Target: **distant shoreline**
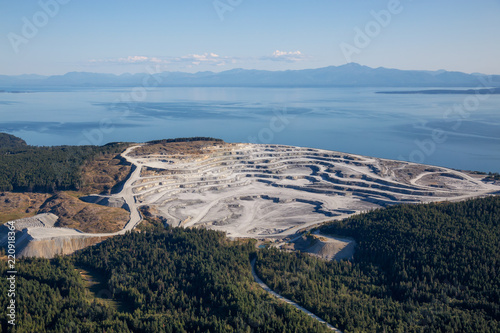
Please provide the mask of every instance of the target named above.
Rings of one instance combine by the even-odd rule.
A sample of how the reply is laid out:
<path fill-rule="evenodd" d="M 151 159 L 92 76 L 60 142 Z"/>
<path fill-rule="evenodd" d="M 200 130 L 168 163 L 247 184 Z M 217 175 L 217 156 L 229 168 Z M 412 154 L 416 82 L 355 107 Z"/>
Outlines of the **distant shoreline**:
<path fill-rule="evenodd" d="M 379 91 L 375 93 L 379 94 L 478 94 L 482 95 L 495 94 L 500 94 L 500 88 L 486 88 L 482 89 L 470 89 L 464 90 L 442 89 L 423 90 L 407 91 Z"/>

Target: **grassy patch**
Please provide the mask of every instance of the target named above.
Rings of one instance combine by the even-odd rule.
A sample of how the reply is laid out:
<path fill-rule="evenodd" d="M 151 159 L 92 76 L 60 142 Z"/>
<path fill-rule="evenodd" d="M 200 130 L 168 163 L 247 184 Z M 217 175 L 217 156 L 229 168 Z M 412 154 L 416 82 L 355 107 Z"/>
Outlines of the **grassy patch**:
<path fill-rule="evenodd" d="M 83 281 L 84 285 L 86 289 L 86 297 L 89 302 L 95 302 L 101 305 L 109 307 L 117 311 L 124 312 L 129 312 L 131 309 L 124 302 L 114 299 L 111 291 L 107 284 L 107 280 L 105 276 L 98 271 L 87 268 L 80 266 L 75 265 L 75 268 L 79 273 Z"/>

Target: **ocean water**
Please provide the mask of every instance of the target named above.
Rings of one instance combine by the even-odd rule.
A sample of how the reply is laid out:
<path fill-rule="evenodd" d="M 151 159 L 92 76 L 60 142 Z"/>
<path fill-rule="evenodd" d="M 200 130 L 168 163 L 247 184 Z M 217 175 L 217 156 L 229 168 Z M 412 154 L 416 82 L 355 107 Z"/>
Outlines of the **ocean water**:
<path fill-rule="evenodd" d="M 364 88 L 154 88 L 146 90 L 138 88 L 109 89 L 91 88 L 85 89 L 49 89 L 20 93 L 0 93 L 0 131 L 17 135 L 33 145 L 55 145 L 102 144 L 118 141 L 142 142 L 154 139 L 199 136 L 217 137 L 232 142 L 275 143 L 320 148 L 378 157 L 403 160 L 467 170 L 500 172 L 500 95 L 483 96 L 479 99 L 473 95 L 402 95 L 380 94 L 375 92 L 396 89 Z"/>

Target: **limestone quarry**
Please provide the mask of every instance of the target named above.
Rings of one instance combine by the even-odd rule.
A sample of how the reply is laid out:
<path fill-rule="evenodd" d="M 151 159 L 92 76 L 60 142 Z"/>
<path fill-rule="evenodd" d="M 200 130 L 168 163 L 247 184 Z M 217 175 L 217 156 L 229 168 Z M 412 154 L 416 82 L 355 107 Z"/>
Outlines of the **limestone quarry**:
<path fill-rule="evenodd" d="M 98 234 L 84 233 L 74 229 L 52 227 L 48 225 L 26 225 L 18 231 L 22 237 L 29 238 L 31 242 L 50 241 L 54 248 L 52 252 L 44 250 L 40 255 L 49 257 L 56 253 L 69 252 L 58 248 L 73 239 L 71 250 L 87 246 L 90 241 L 124 233 L 136 227 L 143 220 L 138 209 L 142 206 L 154 207 L 154 211 L 170 225 L 189 228 L 200 227 L 223 231 L 233 238 L 243 237 L 281 239 L 297 235 L 303 231 L 327 221 L 344 218 L 356 213 L 400 203 L 414 203 L 463 200 L 469 198 L 499 193 L 500 185 L 483 181 L 483 176 L 445 168 L 316 149 L 280 145 L 213 142 L 207 142 L 194 149 L 184 151 L 164 149 L 167 144 L 139 145 L 128 148 L 122 155 L 132 165 L 132 171 L 121 192 L 111 195 L 93 195 L 82 199 L 88 202 L 126 208 L 130 213 L 130 218 L 124 229 L 116 233 Z M 37 255 L 35 250 L 20 255 Z M 318 239 L 326 244 L 330 241 Z"/>

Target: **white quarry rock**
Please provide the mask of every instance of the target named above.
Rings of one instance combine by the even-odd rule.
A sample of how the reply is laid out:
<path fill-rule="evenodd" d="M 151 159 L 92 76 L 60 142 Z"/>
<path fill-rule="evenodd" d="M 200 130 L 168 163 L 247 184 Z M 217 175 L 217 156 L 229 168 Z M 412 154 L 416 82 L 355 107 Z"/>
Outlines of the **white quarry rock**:
<path fill-rule="evenodd" d="M 413 203 L 464 199 L 498 191 L 499 187 L 484 183 L 465 173 L 445 168 L 374 158 L 317 149 L 275 145 L 241 144 L 230 144 L 210 150 L 205 155 L 160 155 L 136 156 L 128 159 L 145 170 L 132 185 L 132 191 L 138 205 L 148 205 L 157 208 L 172 226 L 203 227 L 224 231 L 231 237 L 284 237 L 295 233 L 299 230 L 326 221 L 343 218 L 359 212 L 398 203 Z"/>
<path fill-rule="evenodd" d="M 38 217 L 15 223 L 22 229 L 22 241 L 43 241 L 44 249 L 39 255 L 46 256 L 69 252 L 56 247 L 69 243 L 58 239 L 75 240 L 68 246 L 73 250 L 91 242 L 85 238 L 99 239 L 125 233 L 136 227 L 143 220 L 138 210 L 141 205 L 156 208 L 171 226 L 203 227 L 226 232 L 229 237 L 282 238 L 295 234 L 301 230 L 324 222 L 347 217 L 360 212 L 399 203 L 416 203 L 442 201 L 454 201 L 500 193 L 500 185 L 482 182 L 478 177 L 452 169 L 362 156 L 325 150 L 279 145 L 249 144 L 226 144 L 209 148 L 202 154 L 153 155 L 139 156 L 130 154 L 139 146 L 129 147 L 122 155 L 128 161 L 133 164 L 133 171 L 120 193 L 107 196 L 96 195 L 88 197 L 88 201 L 114 206 L 124 207 L 130 211 L 130 219 L 123 230 L 115 233 L 101 234 L 90 234 L 67 228 L 54 228 L 54 217 Z M 55 245 L 50 250 L 46 249 L 48 243 Z M 28 255 L 36 255 L 37 251 L 32 249 Z"/>

